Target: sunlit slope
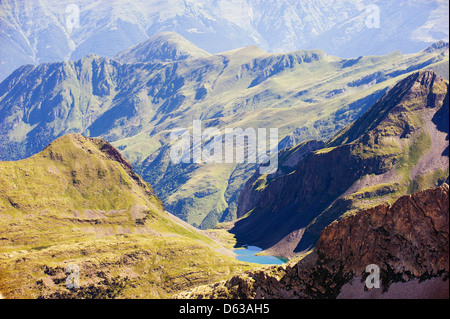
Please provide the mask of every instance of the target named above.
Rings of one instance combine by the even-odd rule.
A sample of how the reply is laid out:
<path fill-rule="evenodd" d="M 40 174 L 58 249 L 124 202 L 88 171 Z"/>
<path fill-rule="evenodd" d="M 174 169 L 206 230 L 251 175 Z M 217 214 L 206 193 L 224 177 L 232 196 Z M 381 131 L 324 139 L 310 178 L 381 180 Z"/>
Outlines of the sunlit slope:
<path fill-rule="evenodd" d="M 73 134 L 60 137 L 43 151 L 29 158 L 15 162 L 0 162 L 0 292 L 7 298 L 55 298 L 59 297 L 108 298 L 136 297 L 141 298 L 163 298 L 185 287 L 209 281 L 213 278 L 227 277 L 236 270 L 250 267 L 235 260 L 224 247 L 190 227 L 183 225 L 165 211 L 161 202 L 153 193 L 152 187 L 138 176 L 117 150 L 103 140 L 87 138 L 80 135 Z M 80 271 L 80 290 L 72 291 L 67 289 L 65 268 L 70 265 L 77 265 Z"/>

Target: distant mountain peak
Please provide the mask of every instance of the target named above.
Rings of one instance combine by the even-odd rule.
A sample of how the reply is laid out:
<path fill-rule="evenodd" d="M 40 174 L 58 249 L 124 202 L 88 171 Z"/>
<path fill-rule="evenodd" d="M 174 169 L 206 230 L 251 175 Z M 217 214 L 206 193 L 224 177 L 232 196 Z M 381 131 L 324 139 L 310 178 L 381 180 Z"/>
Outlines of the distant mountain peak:
<path fill-rule="evenodd" d="M 429 53 L 439 50 L 444 49 L 449 49 L 449 42 L 448 42 L 441 40 L 434 43 L 422 51 Z"/>
<path fill-rule="evenodd" d="M 364 8 L 369 4 L 364 1 L 343 0 L 332 4 L 327 1 L 310 0 L 298 1 L 287 0 L 269 1 L 233 1 L 225 0 L 203 1 L 134 1 L 128 0 L 110 1 L 98 6 L 96 0 L 84 0 L 80 6 L 82 23 L 72 31 L 64 24 L 64 4 L 57 0 L 33 1 L 32 11 L 26 1 L 1 1 L 0 32 L 1 45 L 0 58 L 0 80 L 4 79 L 20 65 L 59 61 L 67 59 L 75 60 L 94 52 L 102 56 L 111 57 L 160 31 L 167 30 L 178 32 L 204 50 L 215 54 L 255 43 L 267 52 L 290 52 L 304 48 L 321 48 L 331 55 L 346 58 L 371 55 L 384 55 L 398 49 L 405 54 L 415 53 L 440 39 L 449 40 L 448 16 L 449 2 L 441 0 L 422 1 L 418 0 L 385 1 L 377 0 L 370 2 L 382 12 L 382 21 L 389 21 L 389 27 L 379 29 L 365 26 L 367 14 Z M 39 24 L 35 25 L 36 13 L 39 12 Z"/>
<path fill-rule="evenodd" d="M 147 40 L 136 45 L 118 54 L 115 58 L 120 61 L 125 63 L 142 62 L 151 62 L 155 61 L 160 62 L 170 62 L 194 58 L 209 57 L 211 54 L 201 49 L 175 32 L 161 32 L 151 37 Z"/>

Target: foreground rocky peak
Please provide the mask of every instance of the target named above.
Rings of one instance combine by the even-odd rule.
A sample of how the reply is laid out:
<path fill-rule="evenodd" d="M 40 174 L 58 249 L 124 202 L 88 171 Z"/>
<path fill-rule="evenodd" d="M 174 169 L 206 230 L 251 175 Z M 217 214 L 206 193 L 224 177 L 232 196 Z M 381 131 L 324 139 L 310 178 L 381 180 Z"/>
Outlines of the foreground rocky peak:
<path fill-rule="evenodd" d="M 316 253 L 331 262 L 335 260 L 343 272 L 355 275 L 362 275 L 360 269 L 364 268 L 369 264 L 376 264 L 382 266 L 388 281 L 395 281 L 401 274 L 402 280 L 409 280 L 414 277 L 424 279 L 429 277 L 438 276 L 449 270 L 449 247 L 448 243 L 449 235 L 449 185 L 445 183 L 437 188 L 422 191 L 411 195 L 402 196 L 392 205 L 382 205 L 362 211 L 352 216 L 333 223 L 324 229 L 316 246 Z"/>
<path fill-rule="evenodd" d="M 75 147 L 83 149 L 86 152 L 91 155 L 96 155 L 106 159 L 112 160 L 121 164 L 125 168 L 132 171 L 132 166 L 127 159 L 125 159 L 119 151 L 113 146 L 109 143 L 102 139 L 98 138 L 93 138 L 84 136 L 80 134 L 68 134 L 57 139 L 47 146 L 44 150 L 44 154 L 41 155 L 45 156 L 45 153 L 50 153 L 52 157 L 57 156 L 55 152 L 63 153 L 68 151 L 71 148 Z"/>
<path fill-rule="evenodd" d="M 419 298 L 423 297 L 448 298 L 448 285 L 449 261 L 449 185 L 444 184 L 439 187 L 422 191 L 411 195 L 402 196 L 392 205 L 381 205 L 362 211 L 357 214 L 333 223 L 324 230 L 314 250 L 297 261 L 292 261 L 286 265 L 269 267 L 254 271 L 249 271 L 212 285 L 202 286 L 181 294 L 177 297 L 190 298 L 340 298 L 350 294 L 356 298 L 374 297 L 373 288 L 371 292 L 362 284 L 368 275 L 366 267 L 373 264 L 379 267 L 381 285 L 375 297 L 382 298 L 396 294 L 396 298 Z"/>

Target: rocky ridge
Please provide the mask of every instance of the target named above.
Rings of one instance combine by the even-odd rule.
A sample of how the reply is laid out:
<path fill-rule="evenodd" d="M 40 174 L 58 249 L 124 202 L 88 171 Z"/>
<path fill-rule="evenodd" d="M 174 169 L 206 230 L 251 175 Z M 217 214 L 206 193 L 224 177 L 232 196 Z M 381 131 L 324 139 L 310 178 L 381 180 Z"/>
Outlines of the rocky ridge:
<path fill-rule="evenodd" d="M 280 151 L 278 173 L 270 175 L 254 175 L 244 186 L 238 201 L 237 214 L 239 218 L 230 230 L 242 244 L 252 244 L 264 249 L 270 254 L 291 258 L 304 252 L 315 245 L 323 229 L 332 222 L 348 214 L 383 203 L 391 204 L 402 195 L 437 186 L 448 177 L 448 116 L 448 82 L 432 71 L 421 71 L 411 75 L 398 83 L 352 124 L 345 128 L 323 146 L 304 154 L 298 160 L 296 155 L 303 145 Z"/>

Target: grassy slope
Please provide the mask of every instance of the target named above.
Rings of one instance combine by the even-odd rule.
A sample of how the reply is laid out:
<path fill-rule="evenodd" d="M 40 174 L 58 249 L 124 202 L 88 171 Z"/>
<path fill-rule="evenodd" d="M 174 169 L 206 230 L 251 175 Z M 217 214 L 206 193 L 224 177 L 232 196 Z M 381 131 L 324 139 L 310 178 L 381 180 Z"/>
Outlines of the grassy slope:
<path fill-rule="evenodd" d="M 30 158 L 15 162 L 0 162 L 0 291 L 7 298 L 66 297 L 114 297 L 163 298 L 181 289 L 231 275 L 236 271 L 250 267 L 216 251 L 224 248 L 210 238 L 169 218 L 160 200 L 154 195 L 151 187 L 131 171 L 126 162 L 120 164 L 101 149 L 106 144 L 102 140 L 85 138 L 80 135 L 69 135 L 58 139 L 42 152 Z M 64 269 L 70 264 L 77 264 L 80 269 L 81 289 L 75 292 L 66 290 Z"/>

